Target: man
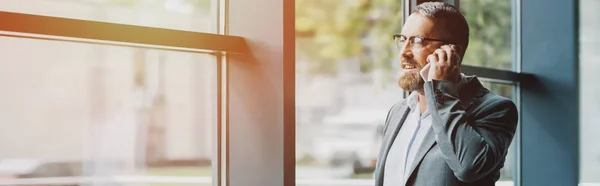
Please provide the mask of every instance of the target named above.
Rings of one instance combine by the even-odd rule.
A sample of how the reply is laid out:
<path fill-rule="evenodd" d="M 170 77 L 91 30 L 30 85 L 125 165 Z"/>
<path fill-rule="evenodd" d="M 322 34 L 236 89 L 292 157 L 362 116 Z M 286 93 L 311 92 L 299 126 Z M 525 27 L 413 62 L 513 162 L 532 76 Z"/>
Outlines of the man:
<path fill-rule="evenodd" d="M 397 103 L 390 109 L 385 124 L 383 141 L 374 175 L 376 186 L 402 186 L 406 185 L 427 186 L 453 186 L 474 185 L 481 186 L 494 185 L 500 175 L 499 171 L 503 166 L 506 154 L 515 132 L 518 119 L 517 108 L 511 100 L 495 95 L 481 85 L 477 77 L 461 74 L 459 66 L 468 44 L 469 28 L 463 15 L 454 6 L 438 2 L 429 2 L 418 5 L 406 21 L 400 34 L 394 35 L 394 39 L 400 51 L 401 65 L 402 69 L 398 79 L 398 84 L 402 89 L 412 92 L 409 97 Z"/>

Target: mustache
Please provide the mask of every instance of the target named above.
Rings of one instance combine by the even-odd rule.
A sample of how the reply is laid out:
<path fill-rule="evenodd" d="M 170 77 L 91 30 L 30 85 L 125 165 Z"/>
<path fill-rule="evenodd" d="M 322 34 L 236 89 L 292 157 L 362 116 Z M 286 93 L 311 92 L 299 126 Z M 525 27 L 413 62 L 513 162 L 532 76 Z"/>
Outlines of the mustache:
<path fill-rule="evenodd" d="M 414 60 L 412 59 L 405 58 L 401 58 L 400 60 L 400 64 L 407 63 L 414 66 L 418 68 L 422 68 L 423 66 Z"/>

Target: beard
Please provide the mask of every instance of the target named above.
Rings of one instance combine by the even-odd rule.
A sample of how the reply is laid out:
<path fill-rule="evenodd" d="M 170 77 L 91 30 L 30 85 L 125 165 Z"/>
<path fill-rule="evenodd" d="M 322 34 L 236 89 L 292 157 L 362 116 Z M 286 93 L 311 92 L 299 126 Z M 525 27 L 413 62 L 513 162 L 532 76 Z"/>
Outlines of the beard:
<path fill-rule="evenodd" d="M 415 66 L 416 70 L 408 72 L 404 72 L 402 69 L 399 73 L 397 79 L 398 86 L 404 90 L 407 91 L 411 92 L 416 91 L 422 92 L 423 90 L 424 83 L 425 83 L 423 79 L 420 75 L 419 73 L 422 68 L 423 68 L 418 62 L 410 60 L 405 59 L 401 59 L 401 64 L 405 62 L 407 62 Z"/>

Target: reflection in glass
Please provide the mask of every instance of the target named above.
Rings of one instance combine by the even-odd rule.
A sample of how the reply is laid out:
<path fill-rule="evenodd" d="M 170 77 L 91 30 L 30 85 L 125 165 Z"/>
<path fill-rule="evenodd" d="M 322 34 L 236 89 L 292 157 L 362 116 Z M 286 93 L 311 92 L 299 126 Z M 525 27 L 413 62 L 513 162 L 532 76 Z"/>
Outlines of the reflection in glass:
<path fill-rule="evenodd" d="M 470 28 L 469 44 L 463 60 L 463 64 L 506 70 L 513 70 L 511 47 L 511 23 L 512 19 L 511 8 L 511 0 L 460 0 L 460 8 L 466 18 Z"/>
<path fill-rule="evenodd" d="M 16 12 L 20 13 L 59 17 L 88 20 L 143 26 L 164 28 L 202 32 L 214 32 L 213 25 L 213 21 L 218 19 L 211 14 L 211 4 L 212 0 L 0 0 L 0 11 Z"/>
<path fill-rule="evenodd" d="M 210 185 L 212 146 L 216 122 L 216 65 L 214 56 L 210 55 L 99 45 L 5 37 L 0 37 L 0 46 L 3 50 L 0 73 L 0 85 L 2 89 L 0 96 L 1 121 L 0 133 L 0 183 L 23 180 L 13 178 L 54 178 L 42 183 L 67 181 L 78 182 L 85 178 L 103 178 L 121 183 L 135 182 L 139 183 L 168 182 L 168 176 L 176 176 L 195 184 Z M 55 177 L 71 177 L 71 179 Z"/>

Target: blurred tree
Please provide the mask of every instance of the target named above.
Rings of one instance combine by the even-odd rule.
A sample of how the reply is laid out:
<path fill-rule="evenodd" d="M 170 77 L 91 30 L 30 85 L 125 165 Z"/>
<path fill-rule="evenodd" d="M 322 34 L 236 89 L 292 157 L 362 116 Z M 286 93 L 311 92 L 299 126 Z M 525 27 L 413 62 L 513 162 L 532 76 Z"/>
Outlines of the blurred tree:
<path fill-rule="evenodd" d="M 463 64 L 508 70 L 512 70 L 512 51 L 511 45 L 512 41 L 511 24 L 512 19 L 511 14 L 511 0 L 460 0 L 460 7 L 468 22 L 470 27 L 470 40 L 468 49 L 463 60 Z M 512 86 L 494 83 L 483 84 L 488 88 L 499 95 L 512 99 L 513 91 Z M 506 178 L 506 174 L 502 176 Z"/>
<path fill-rule="evenodd" d="M 296 0 L 297 59 L 312 62 L 308 73 L 315 74 L 336 74 L 338 63 L 342 62 L 349 58 L 359 58 L 361 65 L 361 72 L 368 73 L 375 69 L 391 70 L 391 60 L 396 57 L 396 50 L 392 48 L 392 34 L 399 32 L 401 28 L 402 14 L 400 0 L 336 0 L 332 1 L 322 0 Z M 461 8 L 470 26 L 470 43 L 464 60 L 464 64 L 506 69 L 511 69 L 511 0 L 461 0 Z"/>
<path fill-rule="evenodd" d="M 362 72 L 369 72 L 375 68 L 384 69 L 390 69 L 390 63 L 393 51 L 390 50 L 392 34 L 400 30 L 401 18 L 402 14 L 398 0 L 337 0 L 333 1 L 313 0 L 296 0 L 296 24 L 297 36 L 300 37 L 297 41 L 298 56 L 300 60 L 310 61 L 315 63 L 309 71 L 312 74 L 335 74 L 337 69 L 337 63 L 349 58 L 359 58 Z"/>
<path fill-rule="evenodd" d="M 461 10 L 464 14 L 470 26 L 470 39 L 469 46 L 463 61 L 464 64 L 494 68 L 505 69 L 512 70 L 511 35 L 511 0 L 460 0 Z"/>

